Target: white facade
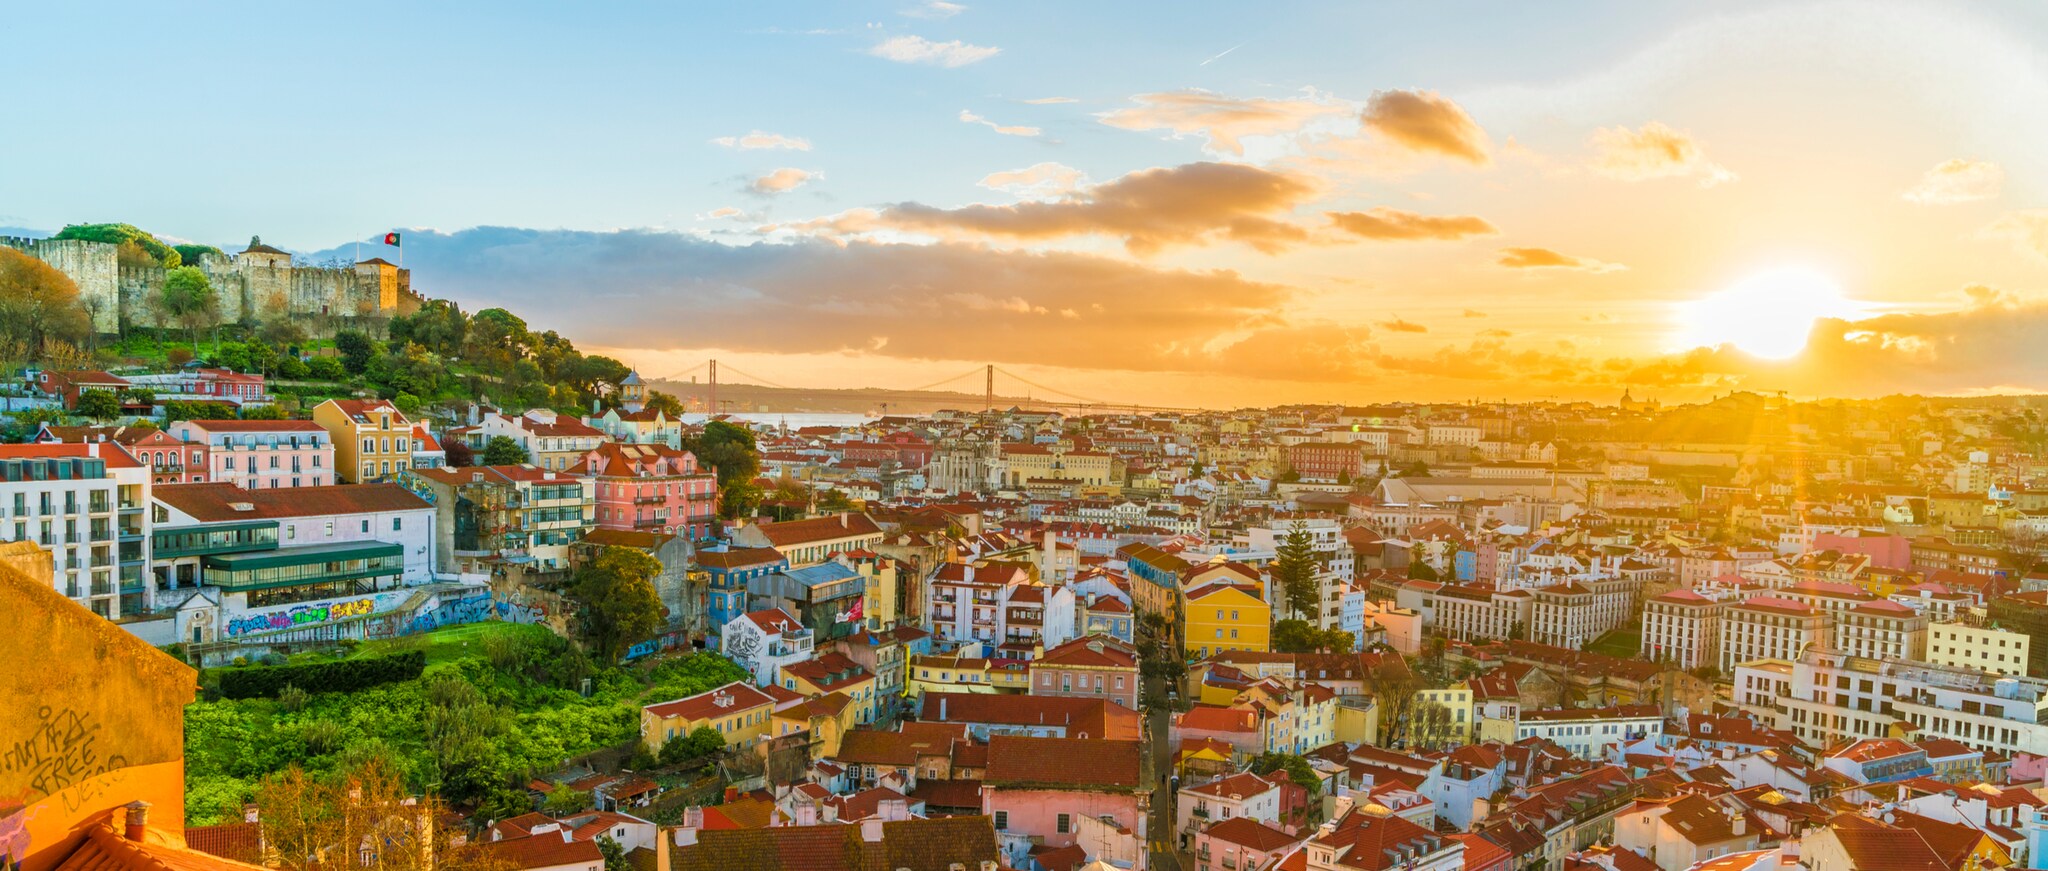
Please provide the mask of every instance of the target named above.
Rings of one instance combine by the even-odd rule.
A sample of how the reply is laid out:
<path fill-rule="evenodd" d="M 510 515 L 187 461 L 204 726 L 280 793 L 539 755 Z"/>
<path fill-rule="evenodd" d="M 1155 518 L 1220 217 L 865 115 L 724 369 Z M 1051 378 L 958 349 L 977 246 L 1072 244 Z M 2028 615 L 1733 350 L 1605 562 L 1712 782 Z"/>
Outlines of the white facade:
<path fill-rule="evenodd" d="M 1690 670 L 1701 666 L 1718 665 L 1722 605 L 1688 591 L 1679 591 L 1647 600 L 1643 609 L 1640 650 L 1644 656 L 1654 661 L 1669 661 L 1682 670 Z"/>
<path fill-rule="evenodd" d="M 2024 676 L 2027 672 L 2031 641 L 2028 635 L 1996 628 L 1971 626 L 1959 623 L 1935 623 L 1929 627 L 1925 660 L 1938 665 L 1974 668 L 2009 676 Z"/>
<path fill-rule="evenodd" d="M 153 607 L 155 587 L 146 581 L 150 542 L 149 469 L 136 463 L 120 446 L 110 443 L 79 444 L 0 446 L 0 541 L 33 541 L 52 555 L 54 589 L 81 605 L 107 618 L 121 618 L 123 588 L 127 586 L 131 605 Z"/>

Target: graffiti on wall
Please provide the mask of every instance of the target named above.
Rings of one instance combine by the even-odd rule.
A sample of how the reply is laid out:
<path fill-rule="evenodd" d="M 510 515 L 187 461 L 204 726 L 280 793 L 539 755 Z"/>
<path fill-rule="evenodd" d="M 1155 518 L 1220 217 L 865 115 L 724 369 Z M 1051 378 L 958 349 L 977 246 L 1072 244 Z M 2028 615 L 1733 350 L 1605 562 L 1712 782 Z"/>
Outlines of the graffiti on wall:
<path fill-rule="evenodd" d="M 284 611 L 246 615 L 227 621 L 226 634 L 231 637 L 256 632 L 276 631 L 326 623 L 332 621 L 371 614 L 376 609 L 373 598 L 346 602 L 298 606 Z"/>
<path fill-rule="evenodd" d="M 496 602 L 499 618 L 511 622 L 534 624 L 544 623 L 549 618 L 548 610 L 545 605 L 506 601 Z"/>
<path fill-rule="evenodd" d="M 94 716 L 65 707 L 41 706 L 26 731 L 0 745 L 0 773 L 8 781 L 24 784 L 27 791 L 25 798 L 48 797 L 126 767 L 126 760 L 118 754 L 104 754 L 98 744 L 101 725 Z M 94 796 L 66 794 L 66 802 L 80 804 Z"/>
<path fill-rule="evenodd" d="M 669 633 L 630 646 L 622 659 L 629 661 L 661 651 L 673 650 L 683 644 L 683 635 L 679 633 Z"/>
<path fill-rule="evenodd" d="M 410 634 L 429 631 L 446 626 L 460 625 L 495 619 L 496 615 L 491 594 L 485 592 L 457 599 L 443 599 L 436 607 L 420 611 L 400 629 L 399 634 Z"/>

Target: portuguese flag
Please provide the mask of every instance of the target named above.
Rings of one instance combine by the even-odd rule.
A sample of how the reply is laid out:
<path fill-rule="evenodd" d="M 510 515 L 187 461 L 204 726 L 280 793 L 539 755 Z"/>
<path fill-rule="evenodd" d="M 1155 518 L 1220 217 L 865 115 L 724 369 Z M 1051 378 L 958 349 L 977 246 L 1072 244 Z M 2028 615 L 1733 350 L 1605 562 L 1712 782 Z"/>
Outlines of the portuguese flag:
<path fill-rule="evenodd" d="M 387 245 L 397 247 L 401 246 L 400 238 L 400 234 L 396 232 L 388 232 L 384 237 L 383 242 Z"/>

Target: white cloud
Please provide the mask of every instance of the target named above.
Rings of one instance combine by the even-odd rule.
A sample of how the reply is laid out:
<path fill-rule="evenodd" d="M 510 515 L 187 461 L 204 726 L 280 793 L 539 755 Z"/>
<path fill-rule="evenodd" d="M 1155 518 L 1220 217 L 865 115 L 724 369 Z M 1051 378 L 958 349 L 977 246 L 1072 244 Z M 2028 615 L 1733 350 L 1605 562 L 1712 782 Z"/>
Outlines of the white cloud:
<path fill-rule="evenodd" d="M 730 218 L 742 217 L 745 213 L 741 210 L 737 208 L 728 206 L 715 209 L 707 213 L 703 217 L 711 219 Z"/>
<path fill-rule="evenodd" d="M 718 137 L 710 140 L 713 144 L 740 150 L 786 150 L 807 151 L 811 150 L 811 144 L 807 139 L 755 130 L 743 136 L 730 136 Z"/>
<path fill-rule="evenodd" d="M 968 110 L 962 110 L 959 114 L 959 120 L 966 123 L 980 124 L 988 127 L 1000 134 L 1013 136 L 1032 137 L 1039 136 L 1042 132 L 1040 128 L 1029 126 L 1010 126 L 1000 125 Z"/>
<path fill-rule="evenodd" d="M 823 178 L 822 173 L 816 173 L 802 169 L 785 167 L 777 169 L 770 173 L 754 180 L 749 187 L 756 193 L 767 195 L 781 194 L 795 189 L 815 178 Z"/>
<path fill-rule="evenodd" d="M 1050 97 L 1038 98 L 1023 100 L 1022 102 L 1032 105 L 1045 105 L 1075 103 L 1080 101 L 1077 98 L 1058 96 Z"/>
<path fill-rule="evenodd" d="M 971 45 L 958 40 L 935 42 L 916 35 L 902 35 L 890 38 L 872 47 L 868 53 L 874 56 L 897 62 L 933 65 L 955 68 L 983 61 L 1001 52 L 999 47 Z"/>
<path fill-rule="evenodd" d="M 1928 170 L 1916 185 L 1902 194 L 1903 199 L 1919 205 L 1944 205 L 1991 199 L 2000 196 L 2005 172 L 1997 163 L 1963 159 L 1949 159 Z"/>
<path fill-rule="evenodd" d="M 1979 237 L 2011 242 L 2018 251 L 2039 258 L 2048 259 L 2048 209 L 2027 209 L 2007 212 L 1979 231 Z"/>
<path fill-rule="evenodd" d="M 906 17 L 932 20 L 941 20 L 952 17 L 966 10 L 966 6 L 944 0 L 930 0 L 918 6 L 903 10 L 899 13 Z"/>
<path fill-rule="evenodd" d="M 1700 187 L 1709 187 L 1738 179 L 1735 173 L 1706 158 L 1703 147 L 1691 135 L 1654 120 L 1633 131 L 1625 127 L 1602 128 L 1595 131 L 1590 140 L 1596 152 L 1590 169 L 1604 176 L 1625 181 L 1640 181 L 1667 178 L 1697 177 Z"/>
<path fill-rule="evenodd" d="M 1083 171 L 1055 162 L 1042 162 L 1025 168 L 991 173 L 978 182 L 979 186 L 1008 193 L 1023 199 L 1051 199 L 1068 193 L 1086 184 L 1089 180 Z"/>

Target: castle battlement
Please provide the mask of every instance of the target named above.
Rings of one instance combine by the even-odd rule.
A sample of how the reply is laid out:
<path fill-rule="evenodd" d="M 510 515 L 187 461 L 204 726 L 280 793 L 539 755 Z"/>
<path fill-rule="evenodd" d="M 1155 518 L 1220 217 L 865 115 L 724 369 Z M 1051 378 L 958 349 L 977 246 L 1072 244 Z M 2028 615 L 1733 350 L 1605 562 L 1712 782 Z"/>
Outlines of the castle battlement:
<path fill-rule="evenodd" d="M 335 330 L 356 320 L 413 313 L 425 300 L 410 288 L 410 271 L 387 263 L 322 266 L 298 265 L 289 254 L 252 240 L 250 248 L 238 255 L 205 255 L 192 265 L 204 271 L 219 293 L 221 319 L 247 323 L 281 316 L 300 322 L 316 333 Z M 92 241 L 0 237 L 0 244 L 20 250 L 46 262 L 73 279 L 99 333 L 116 333 L 126 325 L 160 325 L 151 299 L 161 291 L 168 271 L 160 266 L 120 265 L 116 245 Z"/>

